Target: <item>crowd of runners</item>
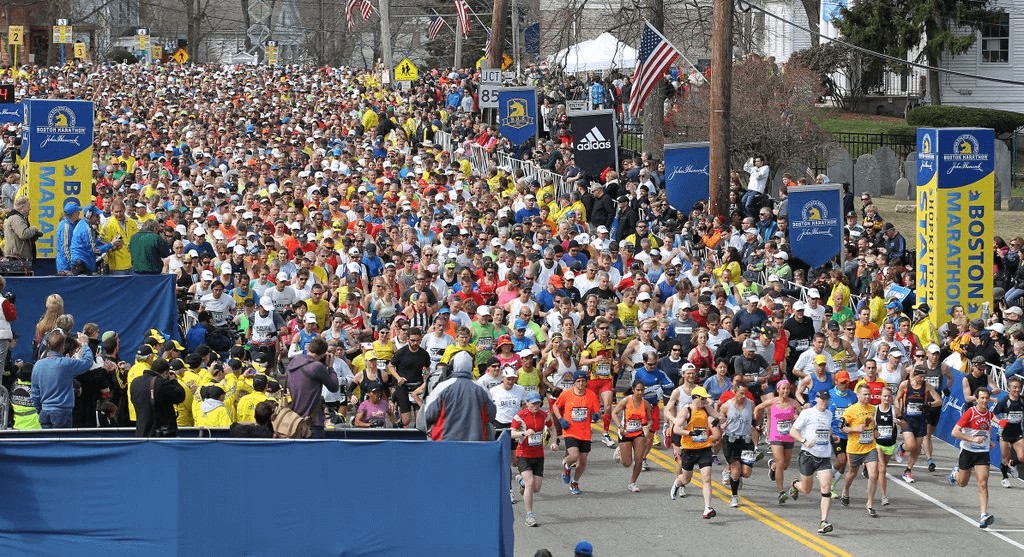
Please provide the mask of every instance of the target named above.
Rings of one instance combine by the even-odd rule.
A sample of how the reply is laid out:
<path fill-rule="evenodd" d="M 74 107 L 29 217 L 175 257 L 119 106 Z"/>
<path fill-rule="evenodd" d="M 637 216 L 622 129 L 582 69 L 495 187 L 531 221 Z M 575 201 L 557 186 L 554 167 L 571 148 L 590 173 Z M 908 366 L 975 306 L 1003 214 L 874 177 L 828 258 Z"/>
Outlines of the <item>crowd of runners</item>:
<path fill-rule="evenodd" d="M 562 103 L 568 91 L 593 90 L 541 72 L 531 75 L 542 89 L 540 139 L 524 147 L 510 145 L 479 109 L 473 72 L 433 71 L 407 89 L 382 85 L 374 73 L 348 68 L 121 65 L 7 69 L 19 95 L 95 100 L 94 199 L 90 206 L 65 205 L 65 222 L 76 227 L 83 211 L 92 232 L 96 272 L 145 272 L 131 245 L 139 230 L 164 237 L 169 250 L 158 271 L 176 274 L 184 337 L 182 343 L 154 333 L 138 355 L 117 355 L 117 317 L 84 331 L 96 341 L 96 369 L 76 395 L 76 426 L 129 425 L 134 418 L 125 387 L 157 358 L 163 358 L 188 393 L 177 414 L 179 426 L 209 425 L 208 407 L 220 426 L 252 419 L 241 401 L 254 392 L 264 399 L 287 389 L 286 363 L 321 338 L 339 386 L 322 392 L 327 427 L 410 427 L 458 354 L 472 355 L 472 376 L 495 402 L 494 432 L 512 431 L 518 485 L 530 527 L 537 524 L 533 503 L 545 473 L 545 455 L 556 455 L 562 481 L 579 496 L 595 438 L 623 468 L 625 490 L 641 492 L 648 453 L 661 444 L 675 457 L 676 474 L 668 487 L 672 499 L 684 497 L 695 473 L 702 484 L 703 518 L 712 519 L 711 486 L 717 465 L 737 507 L 742 486 L 763 458 L 781 504 L 808 496 L 820 500 L 819 533 L 831 532 L 830 502 L 851 506 L 858 474 L 864 473 L 864 511 L 874 518 L 889 503 L 884 471 L 891 458 L 905 465 L 901 480 L 912 484 L 921 458 L 934 471 L 932 438 L 954 378 L 949 362 L 959 361 L 969 404 L 954 432 L 963 451 L 949 482 L 965 486 L 973 474 L 979 487 L 982 528 L 994 520 L 986 502 L 991 426 L 998 424 L 1004 486 L 1024 458 L 1020 372 L 1024 369 L 1024 331 L 1016 302 L 1022 238 L 997 242 L 1001 288 L 986 319 L 968 320 L 959 306 L 932 326 L 928 304 L 885 292 L 915 285 L 912 251 L 867 195 L 846 197 L 846 264 L 810 269 L 790 256 L 784 195 L 809 180 L 784 174 L 773 189 L 767 162 L 755 155 L 735 177 L 729 216 L 712 215 L 705 204 L 675 209 L 666 202 L 663 163 L 644 152 L 597 176 L 585 175 L 572 159 L 572 120 Z M 24 188 L 16 166 L 18 125 L 10 123 L 3 133 L 6 220 L 17 217 Z M 470 153 L 514 152 L 567 179 L 556 184 L 518 170 L 470 161 Z M 35 342 L 67 323 L 56 300 L 52 308 L 20 308 L 23 315 L 41 314 Z M 991 365 L 1007 368 L 1009 394 L 989 410 L 997 390 L 988 375 Z M 599 83 L 614 98 L 628 98 L 628 80 Z M 26 392 L 34 379 L 29 371 L 11 381 L 14 392 Z M 778 189 L 778 204 L 760 194 Z"/>

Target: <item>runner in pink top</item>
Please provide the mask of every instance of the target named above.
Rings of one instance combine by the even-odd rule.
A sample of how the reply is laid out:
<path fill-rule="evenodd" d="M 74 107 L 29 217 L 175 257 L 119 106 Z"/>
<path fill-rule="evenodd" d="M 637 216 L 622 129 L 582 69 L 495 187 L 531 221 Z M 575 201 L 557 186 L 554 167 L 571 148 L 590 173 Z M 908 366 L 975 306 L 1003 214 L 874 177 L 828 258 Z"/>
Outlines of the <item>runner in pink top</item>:
<path fill-rule="evenodd" d="M 776 482 L 779 493 L 779 504 L 783 504 L 790 497 L 784 487 L 784 472 L 790 464 L 794 445 L 794 441 L 790 431 L 800 409 L 797 401 L 791 397 L 792 385 L 788 380 L 783 379 L 777 383 L 776 388 L 777 395 L 772 399 L 762 403 L 756 407 L 754 415 L 755 421 L 760 420 L 764 411 L 768 410 L 768 437 L 772 452 L 772 458 L 768 461 L 769 471 L 769 477 Z"/>

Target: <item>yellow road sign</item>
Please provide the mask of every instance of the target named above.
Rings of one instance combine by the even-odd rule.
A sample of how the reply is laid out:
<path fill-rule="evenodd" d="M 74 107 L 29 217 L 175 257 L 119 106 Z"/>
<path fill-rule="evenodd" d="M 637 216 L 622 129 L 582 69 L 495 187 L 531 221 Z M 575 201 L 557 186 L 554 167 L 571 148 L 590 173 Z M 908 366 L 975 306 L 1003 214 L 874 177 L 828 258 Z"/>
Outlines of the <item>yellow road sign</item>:
<path fill-rule="evenodd" d="M 67 44 L 72 43 L 73 26 L 67 25 L 58 25 L 52 27 L 52 42 L 56 44 Z"/>
<path fill-rule="evenodd" d="M 87 49 L 85 43 L 78 42 L 74 44 L 74 57 L 77 59 L 85 59 L 87 54 Z"/>
<path fill-rule="evenodd" d="M 408 58 L 404 58 L 394 69 L 395 80 L 400 81 L 414 81 L 418 79 L 418 69 Z"/>
<path fill-rule="evenodd" d="M 163 51 L 162 46 L 158 45 L 153 45 L 153 59 L 156 60 L 161 60 L 163 55 Z"/>
<path fill-rule="evenodd" d="M 136 43 L 136 50 L 143 51 L 147 49 L 147 35 L 135 35 Z"/>
<path fill-rule="evenodd" d="M 179 48 L 173 56 L 174 60 L 180 64 L 184 64 L 189 60 L 189 56 L 187 52 L 183 48 Z"/>
<path fill-rule="evenodd" d="M 8 29 L 8 44 L 11 45 L 24 46 L 24 30 L 23 26 L 19 26 L 11 25 Z"/>

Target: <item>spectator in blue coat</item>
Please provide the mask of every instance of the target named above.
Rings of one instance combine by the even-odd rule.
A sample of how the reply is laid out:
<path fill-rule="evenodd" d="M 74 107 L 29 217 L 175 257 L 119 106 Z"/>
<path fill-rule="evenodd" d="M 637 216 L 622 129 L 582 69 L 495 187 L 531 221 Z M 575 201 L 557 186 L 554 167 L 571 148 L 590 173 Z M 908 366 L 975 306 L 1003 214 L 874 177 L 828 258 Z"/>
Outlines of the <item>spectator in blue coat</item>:
<path fill-rule="evenodd" d="M 72 198 L 66 200 L 64 204 L 64 216 L 58 224 L 55 237 L 56 267 L 58 273 L 66 273 L 70 272 L 71 262 L 71 239 L 76 223 L 81 219 L 81 207 L 77 199 Z"/>
<path fill-rule="evenodd" d="M 47 355 L 34 364 L 32 374 L 31 401 L 39 416 L 40 425 L 45 429 L 72 427 L 72 414 L 75 402 L 74 379 L 90 370 L 94 364 L 94 357 L 89 345 L 89 337 L 78 332 L 79 349 L 74 357 L 68 357 L 64 355 L 66 336 L 59 328 L 47 335 Z"/>
<path fill-rule="evenodd" d="M 90 275 L 96 272 L 97 258 L 111 249 L 118 249 L 123 246 L 123 239 L 119 238 L 110 243 L 99 244 L 97 230 L 100 220 L 100 211 L 95 205 L 91 205 L 84 210 L 85 215 L 75 226 L 71 241 L 71 273 L 78 275 Z"/>

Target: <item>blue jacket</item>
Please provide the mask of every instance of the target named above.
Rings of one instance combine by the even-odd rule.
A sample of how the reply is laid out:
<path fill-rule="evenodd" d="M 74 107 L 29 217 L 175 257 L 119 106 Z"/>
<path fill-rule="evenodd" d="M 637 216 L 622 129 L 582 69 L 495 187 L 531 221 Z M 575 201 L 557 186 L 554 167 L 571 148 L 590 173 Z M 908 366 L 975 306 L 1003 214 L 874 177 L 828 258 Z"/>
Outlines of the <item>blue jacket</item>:
<path fill-rule="evenodd" d="M 82 218 L 76 225 L 71 238 L 71 262 L 79 260 L 83 261 L 87 269 L 94 272 L 96 269 L 96 259 L 98 255 L 105 253 L 112 248 L 112 243 L 99 244 L 96 233 L 86 219 Z"/>
<path fill-rule="evenodd" d="M 67 271 L 70 269 L 71 261 L 71 237 L 75 225 L 65 217 L 61 219 L 57 227 L 55 239 L 56 261 L 56 268 L 58 272 Z"/>
<path fill-rule="evenodd" d="M 74 378 L 90 370 L 95 362 L 91 349 L 87 345 L 82 347 L 82 355 L 78 358 L 65 357 L 53 352 L 49 352 L 46 357 L 37 361 L 33 367 L 31 393 L 31 401 L 37 411 L 48 410 L 72 410 L 74 406 Z"/>
<path fill-rule="evenodd" d="M 190 354 L 195 351 L 199 346 L 205 343 L 206 339 L 207 330 L 202 323 L 198 323 L 185 334 L 185 340 L 186 348 Z"/>

